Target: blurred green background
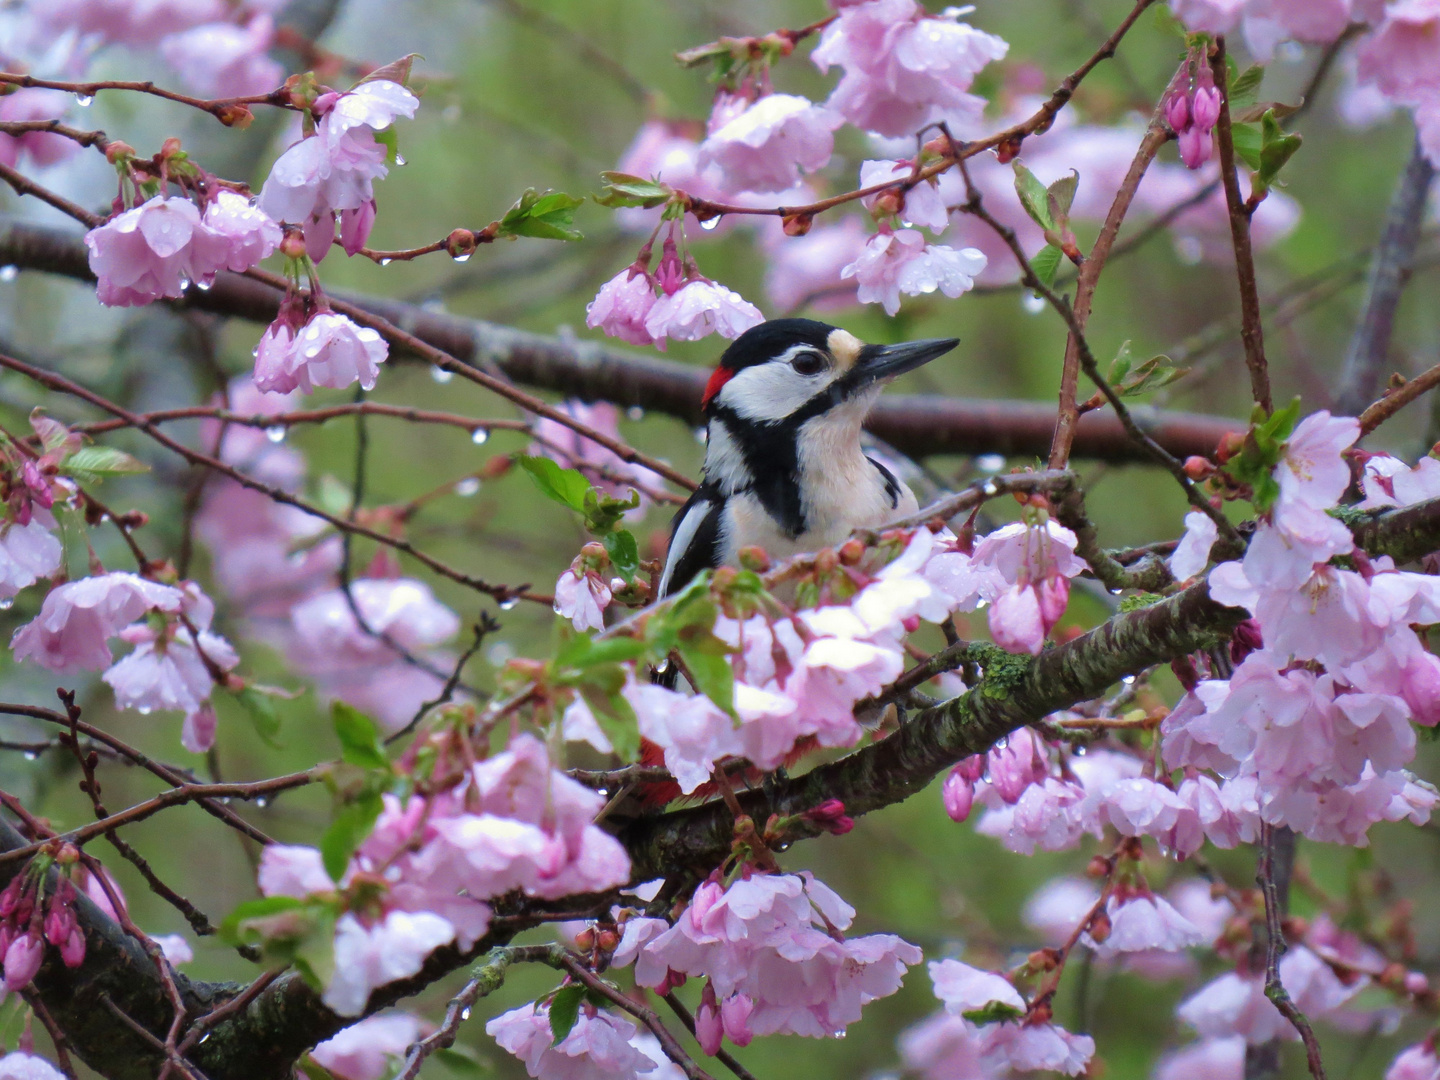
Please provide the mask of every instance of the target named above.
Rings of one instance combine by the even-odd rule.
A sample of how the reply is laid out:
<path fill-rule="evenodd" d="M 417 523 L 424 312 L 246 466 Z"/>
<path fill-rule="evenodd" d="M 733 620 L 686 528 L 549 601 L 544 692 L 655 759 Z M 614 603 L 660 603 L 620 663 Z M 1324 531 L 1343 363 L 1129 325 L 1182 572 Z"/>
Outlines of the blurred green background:
<path fill-rule="evenodd" d="M 375 64 L 414 51 L 425 100 L 415 120 L 398 128 L 405 165 L 377 186 L 380 211 L 371 247 L 406 247 L 498 217 L 525 187 L 594 192 L 649 112 L 703 119 L 711 91 L 701 72 L 682 71 L 671 54 L 716 37 L 807 24 L 827 13 L 819 0 L 662 2 L 658 0 L 411 0 L 343 2 L 321 45 Z M 1039 942 L 1019 921 L 1022 902 L 1053 874 L 1081 872 L 1093 848 L 1025 859 L 946 819 L 936 789 L 862 821 L 849 837 L 809 842 L 784 855 L 787 867 L 812 869 L 859 910 L 856 932 L 896 931 L 937 957 L 963 954 L 982 964 L 1015 963 Z M 1303 394 L 1307 410 L 1326 406 L 1361 298 L 1360 273 L 1413 136 L 1406 117 L 1357 133 L 1334 118 L 1339 67 L 1299 126 L 1306 144 L 1286 172 L 1287 190 L 1304 208 L 1298 228 L 1259 259 L 1262 298 L 1319 282 L 1318 303 L 1268 325 L 1267 342 L 1277 401 Z M 162 311 L 104 311 L 76 284 L 28 274 L 0 286 L 2 342 L 136 408 L 200 401 L 249 364 L 260 327 Z M 462 266 L 441 257 L 383 268 L 335 254 L 321 268 L 326 285 L 389 296 L 546 333 L 592 338 L 583 313 L 597 286 L 632 259 L 640 239 L 619 232 L 608 211 L 589 202 L 576 215 L 586 240 L 566 245 L 530 240 L 484 248 Z M 1236 284 L 1225 266 L 1184 262 L 1164 234 L 1106 269 L 1090 326 L 1096 354 L 1110 357 L 1127 338 L 1135 355 L 1183 354 L 1197 334 L 1219 342 L 1165 398 L 1168 406 L 1243 417 L 1249 402 L 1236 324 Z M 875 307 L 825 315 L 870 340 L 959 335 L 962 349 L 902 381 L 902 392 L 1053 401 L 1064 347 L 1060 320 L 1028 311 L 1018 289 L 958 299 L 909 299 L 893 321 Z M 414 522 L 413 538 L 447 561 L 495 582 L 531 582 L 546 591 L 585 539 L 579 527 L 514 471 L 473 494 L 433 500 Z M 1158 984 L 1096 968 L 1082 1003 L 1078 962 L 1057 1005 L 1057 1021 L 1096 1036 L 1106 1078 L 1145 1078 L 1160 1050 L 1185 1040 L 1171 1008 L 1198 979 Z M 763 1038 L 737 1055 L 758 1076 L 866 1077 L 897 1068 L 895 1036 L 935 1007 L 924 968 L 914 969 L 902 993 L 873 1005 L 843 1041 Z M 215 920 L 253 893 L 253 851 L 200 811 L 181 809 L 148 820 L 128 834 L 160 873 Z M 982 0 L 970 21 L 1012 43 L 990 86 L 1016 64 L 1038 65 L 1050 86 L 1085 58 L 1131 6 L 1124 0 Z M 460 431 L 374 419 L 367 506 L 399 502 L 477 471 L 492 456 L 524 449 L 524 439 L 502 432 L 478 448 Z M 1334 897 L 1382 869 L 1417 906 L 1421 965 L 1435 971 L 1437 919 L 1425 901 L 1440 885 L 1436 830 L 1380 825 L 1371 852 L 1302 844 L 1302 859 Z M 1180 42 L 1152 11 L 1077 93 L 1073 109 L 1097 124 L 1148 111 L 1175 67 Z M 1093 514 L 1109 547 L 1175 536 L 1185 509 L 1179 490 L 1152 469 L 1083 465 Z M 268 749 L 229 701 L 222 701 L 217 766 L 226 778 L 256 778 L 306 766 L 336 752 L 326 715 L 309 693 L 281 704 L 283 749 Z M 238 153 L 234 133 L 200 130 L 182 110 L 113 96 L 96 103 L 88 119 L 148 153 L 175 130 L 208 162 L 233 157 L 229 175 L 259 185 L 284 139 L 257 140 Z M 505 612 L 448 582 L 433 582 L 437 593 L 468 622 L 487 609 L 503 623 L 467 672 L 481 686 L 510 655 L 542 655 L 554 632 L 551 612 L 526 605 Z M 152 552 L 173 552 L 181 531 L 176 466 L 140 439 L 114 438 L 156 466 L 152 476 L 110 482 L 105 498 L 152 515 L 141 537 Z M 2 781 L 61 827 L 80 825 L 90 814 L 67 758 L 0 757 Z M 438 384 L 423 365 L 387 364 L 373 399 L 485 416 L 514 417 L 507 405 L 461 380 Z M 1411 374 L 1435 362 L 1440 325 L 1434 270 L 1422 267 L 1409 287 L 1395 344 L 1395 368 Z M 178 716 L 112 712 L 107 688 L 81 683 L 87 717 L 167 761 L 181 759 Z M 702 270 L 760 304 L 764 263 L 747 228 L 714 237 L 692 233 Z M 551 972 L 518 971 L 462 1030 L 461 1043 L 499 1077 L 524 1073 L 482 1033 L 484 1019 L 550 988 Z M 336 421 L 289 436 L 311 461 L 311 490 L 351 483 L 355 425 Z M 245 812 L 276 838 L 313 843 L 329 817 L 328 796 L 310 789 Z M 695 475 L 703 453 L 693 431 L 665 416 L 626 417 L 621 426 L 627 440 Z M 1416 1025 L 1396 1035 L 1323 1035 L 1333 1076 L 1377 1077 Z M 154 933 L 187 930 L 126 864 L 95 846 L 125 886 L 139 923 Z M 1316 64 L 1316 50 L 1282 50 L 1270 68 L 1261 99 L 1292 101 Z M 1418 454 L 1436 438 L 1424 404 L 1385 429 L 1376 445 Z M 54 679 L 14 667 L 3 653 L 0 665 L 6 699 L 51 704 Z M 819 77 L 802 50 L 775 71 L 776 88 L 821 98 L 835 79 Z M 218 942 L 198 940 L 191 976 L 245 978 L 251 970 Z M 105 799 L 111 808 L 155 790 L 148 777 L 104 765 Z M 39 400 L 29 384 L 0 377 L 4 422 L 13 431 Z M 265 681 L 296 686 L 279 657 L 250 644 L 243 668 Z M 1251 853 L 1216 853 L 1214 863 L 1237 886 L 1253 880 Z M 650 92 L 645 102 L 579 48 L 580 41 L 611 58 Z M 459 974 L 424 993 L 415 1010 L 435 1019 L 464 977 Z M 638 531 L 653 555 L 662 549 L 667 512 L 654 508 Z M 723 343 L 673 344 L 670 357 L 710 365 Z M 34 590 L 0 618 L 4 634 L 35 613 Z M 112 536 L 97 529 L 93 541 L 108 567 L 128 565 Z M 1090 596 L 1074 602 L 1068 621 L 1091 626 L 1104 607 Z M 951 481 L 970 475 L 974 462 L 951 458 L 926 463 Z M 853 177 L 848 167 L 821 175 L 820 187 L 841 191 Z M 1187 866 L 1155 864 L 1153 883 L 1193 873 Z M 61 419 L 90 418 L 68 401 L 44 402 Z M 1434 781 L 1436 757 L 1424 747 L 1416 771 Z M 1292 1047 L 1286 1069 L 1300 1076 L 1304 1063 Z M 1298 891 L 1296 911 L 1314 912 L 1315 901 Z M 852 130 L 841 148 L 866 154 Z M 348 395 L 322 391 L 316 404 Z"/>

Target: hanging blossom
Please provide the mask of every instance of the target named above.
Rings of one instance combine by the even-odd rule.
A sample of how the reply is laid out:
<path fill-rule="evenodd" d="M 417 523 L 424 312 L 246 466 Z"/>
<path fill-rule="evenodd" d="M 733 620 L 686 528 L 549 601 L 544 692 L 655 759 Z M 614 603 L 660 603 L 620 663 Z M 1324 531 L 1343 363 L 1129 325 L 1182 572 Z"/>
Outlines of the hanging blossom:
<path fill-rule="evenodd" d="M 915 0 L 871 0 L 842 7 L 836 19 L 825 28 L 811 58 L 822 72 L 837 64 L 846 72 L 825 104 L 862 129 L 886 136 L 908 136 L 939 122 L 947 122 L 957 137 L 966 138 L 978 132 L 984 100 L 968 92 L 978 71 L 1007 54 L 1008 43 L 959 21 L 960 10 L 952 9 L 941 15 L 929 16 Z"/>
<path fill-rule="evenodd" d="M 492 914 L 487 901 L 518 889 L 530 896 L 550 899 L 618 887 L 628 881 L 631 863 L 619 842 L 592 823 L 606 800 L 553 768 L 545 745 L 531 735 L 514 736 L 506 750 L 467 767 L 460 752 L 442 747 L 435 775 L 447 777 L 447 786 L 403 801 L 387 793 L 379 819 L 338 883 L 331 880 L 316 849 L 273 845 L 264 852 L 259 872 L 260 891 L 269 896 L 317 897 L 325 903 L 346 902 L 352 894 L 360 905 L 357 911 L 344 910 L 335 924 L 335 969 L 322 997 L 341 1016 L 359 1016 L 374 989 L 418 971 L 431 951 L 453 940 L 461 950 L 470 948 L 486 931 Z"/>
<path fill-rule="evenodd" d="M 673 236 L 665 241 L 662 258 L 653 276 L 649 271 L 650 251 L 648 243 L 634 263 L 604 285 L 594 301 L 587 305 L 587 325 L 636 344 L 652 344 L 663 351 L 666 339 L 697 340 L 714 333 L 730 339 L 765 320 L 761 312 L 737 293 L 701 275 L 692 258 L 687 257 L 682 264 Z"/>
<path fill-rule="evenodd" d="M 854 278 L 857 284 L 857 299 L 862 303 L 881 303 L 888 315 L 894 316 L 899 310 L 901 294 L 922 295 L 938 291 L 951 298 L 957 298 L 974 287 L 974 277 L 983 271 L 987 263 L 986 256 L 976 248 L 953 249 L 943 245 L 927 245 L 919 231 L 911 229 L 892 230 L 883 225 L 855 260 L 841 269 L 841 279 Z"/>
<path fill-rule="evenodd" d="M 223 268 L 238 272 L 250 269 L 277 248 L 281 239 L 280 226 L 238 194 L 222 189 L 202 212 L 187 198 L 158 195 L 85 234 L 90 269 L 98 278 L 97 291 L 101 303 L 112 306 L 141 306 L 163 297 L 178 298 L 194 283 L 207 288 Z"/>
<path fill-rule="evenodd" d="M 214 98 L 241 97 L 265 93 L 281 85 L 285 77 L 285 69 L 267 54 L 276 37 L 274 21 L 269 14 L 255 14 L 244 26 L 226 22 L 207 23 L 169 36 L 161 42 L 160 53 L 191 87 L 201 95 Z"/>
<path fill-rule="evenodd" d="M 1194 87 L 1189 89 L 1180 88 L 1173 91 L 1164 102 L 1164 114 L 1166 121 L 1178 138 L 1180 157 L 1185 166 L 1192 170 L 1198 169 L 1211 158 L 1212 146 L 1212 131 L 1219 117 L 1222 102 L 1209 67 L 1202 59 L 1198 66 Z"/>
<path fill-rule="evenodd" d="M 588 542 L 568 569 L 561 574 L 555 586 L 554 609 L 562 617 L 570 619 L 575 631 L 604 630 L 604 613 L 612 598 L 612 590 L 600 573 L 609 565 L 609 557 L 602 545 Z"/>
<path fill-rule="evenodd" d="M 922 182 L 903 192 L 897 188 L 871 195 L 862 200 L 864 205 L 876 218 L 892 213 L 907 225 L 928 228 L 935 236 L 943 233 L 950 224 L 949 210 L 944 196 L 934 179 Z M 885 182 L 909 177 L 914 171 L 914 163 L 910 161 L 866 160 L 861 163 L 859 185 L 863 189 Z"/>
<path fill-rule="evenodd" d="M 672 988 L 684 976 L 705 977 L 705 1040 L 718 1050 L 721 1034 L 742 1046 L 754 1035 L 781 1033 L 832 1038 L 860 1018 L 863 1005 L 899 990 L 906 968 L 921 961 L 921 950 L 892 935 L 870 935 L 846 940 L 841 934 L 853 921 L 855 910 L 806 871 L 798 875 L 749 874 L 722 888 L 714 878 L 702 884 L 672 927 L 657 919 L 630 919 L 614 959 L 617 967 L 634 963 L 636 983 L 654 988 Z"/>
<path fill-rule="evenodd" d="M 769 94 L 752 101 L 722 93 L 717 98 L 709 125 L 709 134 L 698 150 L 697 165 L 702 169 L 715 164 L 723 187 L 730 192 L 780 192 L 794 187 L 800 180 L 800 171 L 814 172 L 825 167 L 833 154 L 834 132 L 845 120 L 839 113 L 792 94 Z"/>
<path fill-rule="evenodd" d="M 581 1077 L 591 1080 L 632 1080 L 638 1074 L 648 1074 L 656 1071 L 657 1063 L 639 1046 L 640 1032 L 632 1019 L 583 1003 L 574 1024 L 564 1039 L 557 1042 L 551 1026 L 549 1006 L 531 1003 L 502 1014 L 487 1022 L 485 1030 L 501 1047 L 522 1061 L 529 1076 L 542 1080 L 570 1080 Z"/>
<path fill-rule="evenodd" d="M 400 117 L 412 118 L 420 100 L 404 86 L 387 79 L 367 80 L 344 94 L 331 91 L 318 97 L 310 110 L 317 121 L 314 134 L 292 145 L 275 162 L 259 196 L 259 206 L 274 219 L 304 227 L 307 254 L 317 263 L 325 257 L 334 240 L 337 213 L 343 230 L 347 231 L 350 254 L 358 251 L 368 237 L 368 221 L 373 221 L 373 182 L 387 175 L 386 147 L 374 137 Z"/>
<path fill-rule="evenodd" d="M 1069 580 L 1085 570 L 1085 563 L 1074 554 L 1077 539 L 1072 531 L 1047 518 L 1042 524 L 1019 522 L 1002 527 L 975 544 L 974 559 L 978 566 L 992 570 L 996 576 L 985 587 L 981 596 L 992 604 L 988 617 L 990 629 L 997 643 L 1008 650 L 1039 655 L 1046 638 L 1067 608 L 1070 588 Z"/>
<path fill-rule="evenodd" d="M 17 629 L 10 644 L 16 660 L 30 660 L 58 673 L 110 667 L 113 657 L 108 640 L 151 611 L 174 614 L 186 605 L 187 596 L 178 588 L 149 581 L 131 573 L 113 572 L 62 584 L 49 591 L 36 618 Z"/>
<path fill-rule="evenodd" d="M 1073 1034 L 1048 1021 L 1048 1010 L 1031 1014 L 1027 1003 L 1009 981 L 1000 975 L 971 967 L 957 960 L 948 959 L 928 964 L 935 992 L 950 1016 L 961 1019 L 974 1043 L 980 1065 L 991 1074 L 1018 1071 L 1050 1070 L 1072 1076 L 1081 1074 L 1096 1051 L 1093 1038 Z M 977 1024 L 963 1018 L 964 1014 L 985 1009 L 994 1003 L 1014 1010 L 1020 1019 Z"/>
<path fill-rule="evenodd" d="M 378 378 L 379 365 L 388 359 L 388 345 L 375 329 L 359 326 L 347 317 L 329 310 L 322 302 L 318 307 L 307 297 L 286 297 L 275 321 L 266 329 L 255 351 L 254 383 L 258 389 L 274 393 L 313 392 L 316 387 L 344 389 L 358 382 L 363 390 L 372 390 Z"/>
<path fill-rule="evenodd" d="M 1437 1058 L 1433 1038 L 1407 1048 L 1400 1053 L 1385 1074 L 1385 1080 L 1433 1080 L 1440 1075 L 1440 1058 Z"/>
<path fill-rule="evenodd" d="M 388 1012 L 371 1016 L 342 1030 L 310 1051 L 310 1056 L 332 1074 L 342 1080 L 382 1080 L 397 1062 L 403 1060 L 408 1048 L 428 1032 L 429 1025 L 418 1018 L 404 1012 Z"/>
<path fill-rule="evenodd" d="M 57 526 L 52 511 L 58 501 L 64 504 L 73 494 L 73 483 L 57 475 L 61 463 L 83 445 L 80 436 L 37 410 L 31 416 L 31 426 L 44 451 L 35 457 L 27 456 L 7 440 L 0 448 L 0 495 L 3 499 L 3 509 L 0 513 L 0 601 L 8 601 L 25 588 L 60 571 L 63 560 L 63 546 L 53 531 Z"/>

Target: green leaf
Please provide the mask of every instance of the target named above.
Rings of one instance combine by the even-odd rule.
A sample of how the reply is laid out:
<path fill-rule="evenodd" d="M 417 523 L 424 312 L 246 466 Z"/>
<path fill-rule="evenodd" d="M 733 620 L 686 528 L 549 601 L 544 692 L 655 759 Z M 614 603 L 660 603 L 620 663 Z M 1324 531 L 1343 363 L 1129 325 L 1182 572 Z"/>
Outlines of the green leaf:
<path fill-rule="evenodd" d="M 579 1008 L 585 996 L 585 987 L 577 982 L 563 987 L 554 994 L 549 1005 L 548 1015 L 553 1037 L 551 1045 L 557 1045 L 569 1035 L 578 1019 Z"/>
<path fill-rule="evenodd" d="M 277 737 L 281 726 L 281 720 L 273 696 L 252 686 L 247 686 L 234 693 L 235 699 L 245 710 L 262 741 L 272 748 L 280 748 Z"/>
<path fill-rule="evenodd" d="M 605 171 L 600 174 L 604 183 L 602 193 L 593 197 L 596 202 L 607 207 L 633 207 L 652 208 L 668 201 L 674 192 L 666 185 L 621 172 Z"/>
<path fill-rule="evenodd" d="M 269 918 L 279 914 L 305 908 L 305 901 L 298 898 L 286 896 L 272 896 L 242 902 L 224 919 L 218 929 L 222 939 L 230 944 L 243 943 L 243 929 L 245 924 Z"/>
<path fill-rule="evenodd" d="M 683 637 L 677 647 L 681 657 L 695 682 L 697 689 L 729 715 L 734 716 L 733 694 L 734 676 L 727 645 L 708 631 L 699 634 Z"/>
<path fill-rule="evenodd" d="M 1166 355 L 1161 354 L 1150 358 L 1131 370 L 1128 375 L 1116 383 L 1115 390 L 1122 396 L 1132 396 L 1152 391 L 1173 383 L 1189 373 L 1190 369 L 1175 366 Z"/>
<path fill-rule="evenodd" d="M 1048 244 L 1029 260 L 1031 267 L 1035 274 L 1047 288 L 1052 287 L 1056 273 L 1063 257 L 1063 253 L 1060 248 L 1052 244 Z"/>
<path fill-rule="evenodd" d="M 1286 134 L 1280 126 L 1274 109 L 1270 109 L 1261 117 L 1262 143 L 1256 183 L 1262 187 L 1268 187 L 1273 183 L 1281 169 L 1300 147 L 1303 138 L 1298 134 Z"/>
<path fill-rule="evenodd" d="M 1122 344 L 1110 366 L 1108 373 L 1107 380 L 1113 387 L 1122 382 L 1130 372 L 1132 365 L 1131 357 L 1130 340 L 1126 339 Z"/>
<path fill-rule="evenodd" d="M 1258 125 L 1243 123 L 1234 123 L 1232 127 L 1232 141 L 1236 154 L 1252 169 L 1260 169 L 1262 136 Z"/>
<path fill-rule="evenodd" d="M 341 757 L 344 762 L 368 769 L 389 769 L 389 761 L 375 723 L 366 715 L 347 703 L 337 700 L 332 703 L 332 722 L 341 746 Z"/>
<path fill-rule="evenodd" d="M 605 535 L 602 541 L 610 557 L 615 570 L 627 584 L 633 584 L 635 574 L 639 568 L 639 559 L 638 544 L 633 534 L 627 530 L 622 529 Z"/>
<path fill-rule="evenodd" d="M 73 435 L 64 424 L 45 415 L 37 406 L 30 414 L 30 423 L 34 432 L 40 437 L 43 452 L 48 454 L 62 448 Z"/>
<path fill-rule="evenodd" d="M 962 1013 L 962 1017 L 978 1025 L 1019 1019 L 1024 1015 L 1023 1011 L 1013 1006 L 997 1001 L 991 1001 L 981 1008 L 967 1011 Z"/>
<path fill-rule="evenodd" d="M 319 845 L 325 870 L 336 882 L 342 878 L 356 849 L 369 834 L 383 807 L 383 802 L 378 794 L 367 794 L 353 802 L 345 803 L 338 808 L 330 826 L 322 836 Z"/>
<path fill-rule="evenodd" d="M 298 1069 L 303 1073 L 307 1080 L 336 1080 L 336 1076 L 307 1053 L 300 1060 L 297 1064 Z"/>
<path fill-rule="evenodd" d="M 352 89 L 370 81 L 383 80 L 391 81 L 407 87 L 414 60 L 423 56 L 417 53 L 410 53 L 396 60 L 387 63 L 371 71 L 360 80 Z"/>
<path fill-rule="evenodd" d="M 582 670 L 605 664 L 615 664 L 637 659 L 647 651 L 643 643 L 633 638 L 615 637 L 596 639 L 586 634 L 579 634 L 566 643 L 557 654 L 555 660 L 555 667 Z"/>
<path fill-rule="evenodd" d="M 1258 64 L 1253 64 L 1243 72 L 1231 80 L 1228 95 L 1229 108 L 1233 114 L 1258 100 L 1258 92 L 1265 75 L 1265 68 Z"/>
<path fill-rule="evenodd" d="M 396 164 L 398 160 L 398 136 L 395 128 L 392 126 L 373 132 L 374 140 L 386 148 L 386 163 L 392 165 Z"/>
<path fill-rule="evenodd" d="M 1055 223 L 1051 216 L 1048 201 L 1049 193 L 1045 187 L 1023 163 L 1017 160 L 1013 163 L 1016 190 L 1022 205 L 1032 219 L 1044 229 L 1054 229 Z"/>
<path fill-rule="evenodd" d="M 518 462 L 546 498 L 584 514 L 587 494 L 591 489 L 589 481 L 577 470 L 564 468 L 549 458 L 537 456 L 520 455 Z"/>
<path fill-rule="evenodd" d="M 562 240 L 583 240 L 583 234 L 573 228 L 574 210 L 585 201 L 561 192 L 547 191 L 541 194 L 532 188 L 526 190 L 500 221 L 497 237 L 522 236 Z"/>
<path fill-rule="evenodd" d="M 128 453 L 109 447 L 91 446 L 81 448 L 65 458 L 61 465 L 61 470 L 69 474 L 83 474 L 93 477 L 101 477 L 107 475 L 142 473 L 149 471 L 149 466 L 141 462 Z"/>
<path fill-rule="evenodd" d="M 1078 187 L 1079 176 L 1078 171 L 1072 170 L 1071 175 L 1059 179 L 1051 184 L 1047 190 L 1046 206 L 1056 226 L 1063 227 L 1068 223 L 1069 212 Z"/>
<path fill-rule="evenodd" d="M 632 489 L 629 497 L 623 500 L 599 491 L 592 487 L 585 497 L 583 512 L 587 529 L 599 537 L 612 531 L 625 514 L 639 506 L 640 497 L 638 491 Z"/>

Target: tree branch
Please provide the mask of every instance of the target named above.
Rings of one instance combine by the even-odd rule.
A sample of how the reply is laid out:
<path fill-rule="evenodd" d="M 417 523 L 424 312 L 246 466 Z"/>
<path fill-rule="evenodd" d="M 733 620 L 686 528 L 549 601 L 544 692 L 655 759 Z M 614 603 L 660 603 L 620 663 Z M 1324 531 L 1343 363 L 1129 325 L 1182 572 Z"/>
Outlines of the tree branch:
<path fill-rule="evenodd" d="M 568 340 L 438 312 L 386 298 L 336 293 L 339 297 L 400 327 L 467 364 L 493 363 L 516 383 L 590 400 L 605 400 L 674 416 L 693 426 L 701 423 L 700 402 L 707 372 L 692 365 L 616 349 L 597 342 Z M 970 401 L 924 395 L 882 397 L 868 419 L 867 428 L 901 452 L 917 459 L 939 454 L 999 453 L 1019 457 L 1042 457 L 1048 453 L 1054 426 L 1054 406 L 1024 401 Z M 0 263 L 93 282 L 81 238 L 72 233 L 0 215 Z M 1136 420 L 1154 440 L 1174 456 L 1209 455 L 1228 432 L 1244 432 L 1245 424 L 1226 418 L 1137 407 Z M 282 294 L 265 284 L 226 272 L 209 291 L 191 290 L 182 306 L 261 323 L 274 320 Z M 1071 457 L 1128 463 L 1147 460 L 1114 417 L 1096 412 L 1080 419 Z"/>

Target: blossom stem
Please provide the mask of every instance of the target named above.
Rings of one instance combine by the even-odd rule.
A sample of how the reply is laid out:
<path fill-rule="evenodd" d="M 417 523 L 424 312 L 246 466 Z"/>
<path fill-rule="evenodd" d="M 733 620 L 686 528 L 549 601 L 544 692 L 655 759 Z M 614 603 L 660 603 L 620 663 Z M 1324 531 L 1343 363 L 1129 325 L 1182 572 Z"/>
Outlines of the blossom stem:
<path fill-rule="evenodd" d="M 1436 364 L 1414 378 L 1385 393 L 1361 412 L 1359 416 L 1361 435 L 1366 435 L 1372 432 L 1401 409 L 1440 384 L 1440 364 Z"/>
<path fill-rule="evenodd" d="M 1277 835 L 1288 830 L 1261 823 L 1261 853 L 1257 870 L 1257 882 L 1261 888 L 1265 906 L 1266 950 L 1265 995 L 1294 1027 L 1305 1045 L 1308 1067 L 1313 1080 L 1325 1080 L 1326 1075 L 1318 1042 L 1307 1019 L 1291 999 L 1282 982 L 1279 972 L 1279 961 L 1286 949 L 1283 926 L 1284 910 L 1282 890 L 1288 895 L 1288 878 L 1294 850 L 1294 833 L 1287 838 Z"/>
<path fill-rule="evenodd" d="M 1215 38 L 1215 48 L 1210 60 L 1216 86 L 1220 91 L 1221 105 L 1215 131 L 1218 146 L 1221 177 L 1225 193 L 1239 289 L 1242 315 L 1241 335 L 1249 373 L 1253 400 L 1268 414 L 1273 408 L 1267 362 L 1264 350 L 1263 332 L 1250 231 L 1252 209 L 1242 200 L 1236 168 L 1229 97 L 1229 74 L 1226 62 L 1225 37 L 1221 35 Z"/>
<path fill-rule="evenodd" d="M 195 108 L 221 119 L 229 107 L 266 104 L 289 109 L 298 109 L 291 102 L 288 92 L 282 87 L 264 94 L 218 99 L 204 99 L 164 89 L 155 85 L 153 81 L 104 80 L 87 82 L 70 82 L 42 79 L 29 75 L 0 71 L 0 83 L 13 85 L 23 88 L 41 88 L 65 91 L 81 97 L 92 98 L 99 92 L 107 90 L 119 90 L 146 94 Z"/>

